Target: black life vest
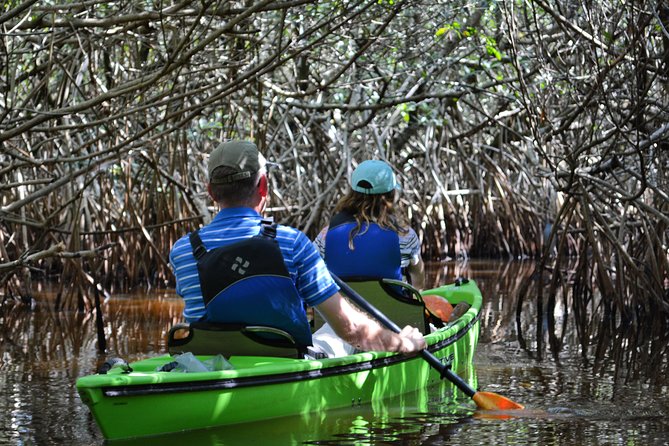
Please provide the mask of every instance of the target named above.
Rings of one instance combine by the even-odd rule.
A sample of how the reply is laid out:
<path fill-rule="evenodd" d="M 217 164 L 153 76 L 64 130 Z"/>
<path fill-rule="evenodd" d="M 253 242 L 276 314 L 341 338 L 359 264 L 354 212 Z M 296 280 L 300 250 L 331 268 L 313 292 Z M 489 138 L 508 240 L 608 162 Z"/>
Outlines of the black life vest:
<path fill-rule="evenodd" d="M 197 265 L 202 293 L 205 305 L 205 314 L 201 320 L 209 322 L 254 324 L 271 326 L 288 332 L 301 345 L 312 345 L 311 331 L 303 303 L 286 267 L 285 262 L 276 238 L 276 225 L 269 220 L 261 220 L 262 229 L 258 235 L 207 251 L 197 231 L 190 233 L 190 240 Z"/>

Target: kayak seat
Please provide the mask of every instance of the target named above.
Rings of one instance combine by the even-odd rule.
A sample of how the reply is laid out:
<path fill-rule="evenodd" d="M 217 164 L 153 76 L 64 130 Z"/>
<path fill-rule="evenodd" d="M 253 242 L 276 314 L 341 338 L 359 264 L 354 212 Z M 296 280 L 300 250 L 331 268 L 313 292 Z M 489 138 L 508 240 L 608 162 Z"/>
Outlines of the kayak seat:
<path fill-rule="evenodd" d="M 427 309 L 419 291 L 407 283 L 399 280 L 385 278 L 377 279 L 348 277 L 343 279 L 349 286 L 366 300 L 396 323 L 401 328 L 409 324 L 419 329 L 424 334 L 430 334 L 430 323 L 438 327 L 444 326 L 442 321 Z"/>
<path fill-rule="evenodd" d="M 178 354 L 188 352 L 198 355 L 212 355 L 221 354 L 227 358 L 231 356 L 260 356 L 283 357 L 303 359 L 308 347 L 300 345 L 287 332 L 273 327 L 247 324 L 215 323 L 198 321 L 191 323 L 180 323 L 172 326 L 168 334 L 167 345 L 169 354 Z"/>

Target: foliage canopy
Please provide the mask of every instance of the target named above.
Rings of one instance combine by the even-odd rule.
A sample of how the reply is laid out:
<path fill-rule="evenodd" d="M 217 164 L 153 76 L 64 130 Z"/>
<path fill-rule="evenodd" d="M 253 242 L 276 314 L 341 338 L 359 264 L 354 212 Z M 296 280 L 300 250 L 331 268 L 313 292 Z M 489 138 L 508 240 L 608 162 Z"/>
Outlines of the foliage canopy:
<path fill-rule="evenodd" d="M 422 241 L 426 259 L 462 256 L 540 257 L 560 283 L 575 287 L 586 301 L 596 287 L 616 316 L 633 324 L 643 316 L 663 314 L 662 327 L 667 327 L 669 218 L 667 80 L 669 65 L 669 6 L 651 1 L 459 0 L 215 1 L 6 1 L 0 16 L 3 31 L 0 50 L 0 256 L 0 281 L 6 296 L 30 294 L 30 271 L 63 276 L 64 296 L 86 295 L 82 287 L 97 281 L 107 290 L 123 289 L 143 282 L 158 286 L 172 283 L 165 256 L 175 239 L 212 216 L 204 188 L 207 152 L 222 138 L 256 139 L 265 155 L 282 166 L 272 177 L 272 212 L 279 221 L 297 226 L 311 236 L 323 225 L 356 163 L 369 158 L 383 158 L 396 168 L 404 187 L 402 202 Z M 567 254 L 587 259 L 575 273 L 562 268 Z"/>

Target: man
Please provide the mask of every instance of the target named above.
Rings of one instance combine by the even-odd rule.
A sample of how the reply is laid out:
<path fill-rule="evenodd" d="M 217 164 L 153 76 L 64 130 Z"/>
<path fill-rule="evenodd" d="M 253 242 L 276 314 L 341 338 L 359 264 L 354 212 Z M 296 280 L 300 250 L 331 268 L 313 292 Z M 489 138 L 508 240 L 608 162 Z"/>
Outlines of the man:
<path fill-rule="evenodd" d="M 220 144 L 210 155 L 208 166 L 208 193 L 221 209 L 212 222 L 197 231 L 178 240 L 170 251 L 170 261 L 177 280 L 177 292 L 185 301 L 184 318 L 190 322 L 200 320 L 227 323 L 265 324 L 288 331 L 300 344 L 311 345 L 313 341 L 303 305 L 315 307 L 329 324 L 336 335 L 357 349 L 409 353 L 423 349 L 427 345 L 417 328 L 406 326 L 399 335 L 384 328 L 354 306 L 340 294 L 322 259 L 310 241 L 302 232 L 290 227 L 272 224 L 261 217 L 267 200 L 268 186 L 264 159 L 254 143 L 246 141 L 231 141 Z"/>

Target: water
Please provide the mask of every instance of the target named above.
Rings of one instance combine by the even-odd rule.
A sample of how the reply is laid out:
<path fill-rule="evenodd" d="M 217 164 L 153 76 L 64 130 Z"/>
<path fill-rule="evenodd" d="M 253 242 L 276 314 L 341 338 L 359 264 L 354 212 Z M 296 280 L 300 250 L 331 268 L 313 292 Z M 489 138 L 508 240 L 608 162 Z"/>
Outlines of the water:
<path fill-rule="evenodd" d="M 471 262 L 466 265 L 431 265 L 430 273 L 434 283 L 450 281 L 455 277 L 463 275 L 476 279 L 483 292 L 485 304 L 481 321 L 481 337 L 474 364 L 480 389 L 495 392 L 526 405 L 530 409 L 519 416 L 482 416 L 476 413 L 474 404 L 461 394 L 454 398 L 449 384 L 374 405 L 257 423 L 148 439 L 111 443 L 115 445 L 245 445 L 255 443 L 265 445 L 307 444 L 312 445 L 489 445 L 669 445 L 669 396 L 667 385 L 614 379 L 615 369 L 604 367 L 595 375 L 592 365 L 584 362 L 567 323 L 562 334 L 568 345 L 558 355 L 544 354 L 542 360 L 533 359 L 529 353 L 536 355 L 536 329 L 531 309 L 516 322 L 519 283 L 531 275 L 531 269 L 524 263 Z M 36 311 L 3 308 L 0 314 L 0 445 L 103 445 L 104 441 L 88 410 L 81 402 L 74 387 L 75 378 L 93 372 L 105 359 L 96 354 L 95 318 L 71 313 L 52 313 L 44 308 L 50 296 L 45 292 Z M 181 301 L 169 292 L 151 292 L 143 296 L 116 296 L 105 305 L 105 323 L 109 350 L 107 356 L 121 356 L 129 361 L 164 352 L 167 328 L 180 320 Z M 519 326 L 524 330 L 529 352 L 521 348 L 517 336 Z"/>

